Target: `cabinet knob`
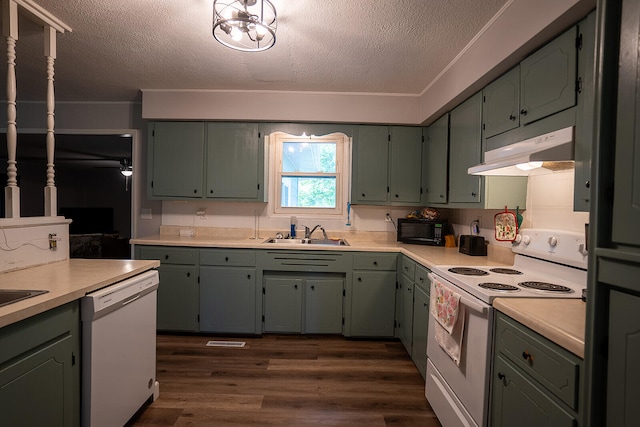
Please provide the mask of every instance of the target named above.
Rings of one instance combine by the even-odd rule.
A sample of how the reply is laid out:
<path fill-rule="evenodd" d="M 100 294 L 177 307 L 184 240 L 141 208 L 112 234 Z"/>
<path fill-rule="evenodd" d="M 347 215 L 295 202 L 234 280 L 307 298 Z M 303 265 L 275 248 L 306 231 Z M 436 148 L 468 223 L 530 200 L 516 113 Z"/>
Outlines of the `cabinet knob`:
<path fill-rule="evenodd" d="M 212 189 L 209 191 L 211 195 L 212 193 L 213 195 L 213 190 Z"/>
<path fill-rule="evenodd" d="M 364 192 L 363 194 L 362 192 L 362 197 L 366 197 Z"/>
<path fill-rule="evenodd" d="M 313 284 L 311 287 L 311 290 L 315 290 L 315 286 Z"/>
<path fill-rule="evenodd" d="M 229 260 L 228 256 L 226 257 L 225 258 L 225 262 L 228 262 Z"/>
<path fill-rule="evenodd" d="M 477 195 L 477 193 L 473 192 L 471 194 L 473 198 L 474 196 L 474 199 Z"/>
<path fill-rule="evenodd" d="M 429 305 L 425 302 L 424 304 L 423 302 L 423 306 L 426 307 Z"/>
<path fill-rule="evenodd" d="M 500 372 L 498 372 L 498 377 L 500 380 L 504 380 L 506 377 L 505 375 Z"/>
<path fill-rule="evenodd" d="M 378 264 L 377 261 L 374 261 L 373 264 L 375 266 L 379 265 Z"/>
<path fill-rule="evenodd" d="M 516 116 L 512 114 L 512 115 L 509 116 L 509 118 L 511 121 L 515 121 L 517 117 Z"/>
<path fill-rule="evenodd" d="M 442 194 L 439 195 L 440 198 L 444 198 L 444 195 Z"/>
<path fill-rule="evenodd" d="M 526 360 L 533 362 L 533 355 L 526 351 L 525 350 L 522 354 L 522 357 Z"/>
<path fill-rule="evenodd" d="M 247 279 L 251 279 L 251 275 L 249 273 L 247 276 Z"/>
<path fill-rule="evenodd" d="M 527 111 L 526 109 L 522 109 L 520 112 L 520 114 L 525 116 L 527 115 Z"/>
<path fill-rule="evenodd" d="M 396 196 L 394 197 L 399 198 L 399 195 L 397 194 L 394 195 Z"/>
<path fill-rule="evenodd" d="M 585 186 L 586 188 L 590 188 L 590 180 L 589 180 L 585 182 Z"/>
<path fill-rule="evenodd" d="M 193 190 L 194 194 L 197 194 L 197 189 L 195 189 Z"/>
<path fill-rule="evenodd" d="M 362 278 L 360 277 L 359 277 L 356 279 L 360 282 L 362 282 Z"/>
<path fill-rule="evenodd" d="M 165 260 L 168 260 L 169 259 L 169 255 L 165 255 Z"/>
<path fill-rule="evenodd" d="M 188 272 L 186 273 L 187 277 L 190 277 L 190 272 Z"/>
<path fill-rule="evenodd" d="M 297 289 L 298 287 L 298 286 L 296 283 L 294 286 L 294 289 Z"/>

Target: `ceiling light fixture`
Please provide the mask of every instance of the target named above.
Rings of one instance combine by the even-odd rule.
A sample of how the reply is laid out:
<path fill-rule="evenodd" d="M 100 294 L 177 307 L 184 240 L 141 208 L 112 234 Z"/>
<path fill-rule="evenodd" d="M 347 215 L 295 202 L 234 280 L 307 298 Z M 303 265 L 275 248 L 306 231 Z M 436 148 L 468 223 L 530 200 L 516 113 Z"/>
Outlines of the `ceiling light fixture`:
<path fill-rule="evenodd" d="M 212 34 L 217 41 L 230 48 L 241 51 L 250 52 L 264 51 L 270 48 L 275 44 L 276 38 L 275 34 L 277 25 L 276 19 L 277 17 L 275 8 L 269 0 L 213 0 L 213 25 Z"/>

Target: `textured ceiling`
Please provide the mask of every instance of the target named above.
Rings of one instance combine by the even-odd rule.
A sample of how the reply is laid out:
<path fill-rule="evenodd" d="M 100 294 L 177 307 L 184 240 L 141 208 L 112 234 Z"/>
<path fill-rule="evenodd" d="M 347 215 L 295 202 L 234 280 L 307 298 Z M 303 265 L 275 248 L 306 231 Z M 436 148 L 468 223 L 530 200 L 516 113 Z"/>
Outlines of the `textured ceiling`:
<path fill-rule="evenodd" d="M 431 83 L 508 0 L 272 0 L 278 12 L 277 44 L 268 51 L 256 53 L 236 52 L 217 43 L 211 35 L 212 0 L 34 0 L 72 28 L 74 32 L 58 35 L 55 71 L 56 101 L 130 101 L 140 99 L 140 89 L 203 89 L 308 91 L 419 94 Z M 44 100 L 46 87 L 42 32 L 33 25 L 21 18 L 17 48 L 18 100 Z M 5 98 L 5 85 L 1 84 L 1 95 Z M 6 73 L 6 67 L 0 67 L 0 73 Z"/>

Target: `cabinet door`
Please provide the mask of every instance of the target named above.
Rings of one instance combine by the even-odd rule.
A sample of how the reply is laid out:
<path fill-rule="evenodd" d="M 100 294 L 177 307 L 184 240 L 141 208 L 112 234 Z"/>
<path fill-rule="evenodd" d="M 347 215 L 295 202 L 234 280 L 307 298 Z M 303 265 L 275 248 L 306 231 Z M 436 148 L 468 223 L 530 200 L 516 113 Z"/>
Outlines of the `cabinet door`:
<path fill-rule="evenodd" d="M 262 184 L 259 179 L 260 153 L 260 142 L 258 136 L 258 124 L 230 123 L 208 123 L 207 128 L 207 176 L 206 197 L 213 198 L 257 200 L 259 191 Z"/>
<path fill-rule="evenodd" d="M 204 165 L 203 157 L 204 153 L 204 124 L 192 122 L 158 122 L 151 125 L 151 164 L 149 168 L 151 176 L 151 193 L 154 197 L 165 198 L 177 197 L 198 198 L 202 197 L 203 193 L 202 189 L 203 185 Z"/>
<path fill-rule="evenodd" d="M 516 66 L 483 89 L 483 125 L 484 137 L 487 138 L 518 127 L 520 124 L 519 116 L 520 96 L 520 67 Z"/>
<path fill-rule="evenodd" d="M 157 313 L 157 330 L 197 331 L 198 327 L 197 315 L 198 305 L 198 294 L 197 271 L 196 266 L 186 266 L 180 265 L 162 264 L 159 270 L 159 277 L 160 283 L 158 288 L 157 301 L 158 306 Z"/>
<path fill-rule="evenodd" d="M 450 113 L 450 145 L 449 168 L 449 203 L 480 202 L 481 176 L 468 175 L 468 168 L 480 163 L 482 159 L 481 142 L 482 106 L 482 94 L 478 93 L 467 100 Z"/>
<path fill-rule="evenodd" d="M 302 292 L 303 280 L 296 278 L 272 277 L 264 277 L 264 332 L 277 332 L 302 333 Z"/>
<path fill-rule="evenodd" d="M 343 298 L 344 280 L 340 278 L 319 279 L 305 279 L 305 321 L 304 332 L 309 333 L 336 334 L 342 333 L 343 306 Z"/>
<path fill-rule="evenodd" d="M 200 267 L 200 332 L 240 333 L 260 333 L 256 329 L 256 295 L 255 268 Z"/>
<path fill-rule="evenodd" d="M 390 127 L 390 176 L 389 183 L 390 189 L 389 196 L 391 202 L 414 203 L 420 203 L 421 177 L 422 128 L 418 127 Z"/>
<path fill-rule="evenodd" d="M 423 204 L 443 203 L 447 203 L 448 161 L 449 135 L 449 114 L 447 113 L 431 125 L 428 129 L 427 133 L 428 135 L 423 144 L 423 170 L 422 174 L 423 198 Z"/>
<path fill-rule="evenodd" d="M 418 369 L 424 378 L 426 374 L 426 364 L 427 358 L 426 354 L 429 307 L 429 294 L 419 286 L 414 286 L 413 317 L 412 348 L 411 356 Z"/>
<path fill-rule="evenodd" d="M 640 246 L 640 181 L 640 133 L 638 117 L 640 113 L 640 87 L 638 83 L 638 78 L 640 58 L 638 34 L 640 34 L 640 7 L 636 1 L 624 1 L 621 28 L 621 37 L 623 41 L 620 45 L 617 109 L 615 160 L 615 180 L 613 204 L 612 240 L 617 243 Z"/>
<path fill-rule="evenodd" d="M 508 427 L 512 426 L 533 427 L 543 426 L 548 427 L 573 427 L 577 426 L 577 420 L 546 395 L 542 390 L 521 374 L 519 370 L 514 367 L 499 354 L 495 360 L 493 379 L 492 427 Z"/>
<path fill-rule="evenodd" d="M 612 290 L 610 294 L 609 321 L 609 341 L 607 383 L 607 399 L 606 410 L 608 426 L 631 426 L 636 425 L 640 419 L 640 409 L 638 405 L 640 401 L 640 392 L 637 386 L 640 379 L 640 368 L 637 362 L 637 356 L 640 351 L 640 297 L 628 293 Z"/>
<path fill-rule="evenodd" d="M 73 395 L 74 386 L 70 375 L 72 360 L 73 344 L 71 335 L 53 342 L 49 342 L 26 356 L 0 370 L 0 426 L 41 426 L 64 427 L 73 425 L 74 415 L 71 411 L 73 404 L 69 400 L 69 396 Z"/>
<path fill-rule="evenodd" d="M 354 271 L 352 283 L 351 330 L 351 336 L 370 337 L 394 337 L 395 301 L 395 279 L 396 275 L 394 271 Z"/>
<path fill-rule="evenodd" d="M 412 353 L 413 315 L 413 300 L 414 284 L 405 276 L 401 274 L 402 287 L 398 290 L 399 292 L 398 298 L 400 298 L 402 306 L 402 312 L 400 318 L 400 339 L 408 353 L 410 356 Z"/>
<path fill-rule="evenodd" d="M 520 65 L 520 81 L 521 95 L 520 124 L 527 124 L 575 105 L 576 101 L 576 71 L 577 63 L 576 40 L 577 29 L 574 27 L 522 61 Z"/>
<path fill-rule="evenodd" d="M 387 126 L 359 126 L 357 136 L 354 140 L 353 153 L 352 187 L 352 203 L 383 203 L 388 201 L 388 185 L 389 133 Z"/>

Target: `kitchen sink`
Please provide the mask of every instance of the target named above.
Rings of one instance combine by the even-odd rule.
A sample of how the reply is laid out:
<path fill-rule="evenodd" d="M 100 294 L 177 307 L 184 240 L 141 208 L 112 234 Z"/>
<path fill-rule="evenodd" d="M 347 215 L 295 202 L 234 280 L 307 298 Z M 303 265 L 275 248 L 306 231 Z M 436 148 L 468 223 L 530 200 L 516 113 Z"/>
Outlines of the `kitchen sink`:
<path fill-rule="evenodd" d="M 268 238 L 262 243 L 275 244 L 305 245 L 313 245 L 336 246 L 349 246 L 349 243 L 344 239 L 296 239 L 274 238 Z"/>
<path fill-rule="evenodd" d="M 45 290 L 18 290 L 4 289 L 0 289 L 0 307 L 6 305 L 26 299 L 32 297 L 43 294 L 49 292 Z"/>

